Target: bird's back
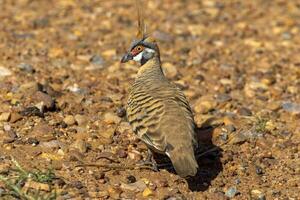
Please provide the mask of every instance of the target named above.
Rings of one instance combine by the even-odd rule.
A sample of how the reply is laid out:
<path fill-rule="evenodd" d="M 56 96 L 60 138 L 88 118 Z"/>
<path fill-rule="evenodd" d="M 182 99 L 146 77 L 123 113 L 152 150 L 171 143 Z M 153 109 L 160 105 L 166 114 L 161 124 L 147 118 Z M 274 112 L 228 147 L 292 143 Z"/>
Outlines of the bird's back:
<path fill-rule="evenodd" d="M 165 154 L 169 156 L 177 173 L 183 176 L 191 175 L 195 175 L 198 166 L 195 160 L 193 147 L 195 143 L 194 132 L 194 122 L 192 113 L 189 105 L 183 93 L 163 76 L 155 75 L 148 75 L 144 71 L 143 74 L 137 78 L 131 89 L 129 96 L 127 110 L 127 116 L 129 121 L 132 126 L 134 131 L 140 139 L 146 143 L 148 147 L 157 152 Z M 190 162 L 191 167 L 184 167 L 189 164 Z"/>

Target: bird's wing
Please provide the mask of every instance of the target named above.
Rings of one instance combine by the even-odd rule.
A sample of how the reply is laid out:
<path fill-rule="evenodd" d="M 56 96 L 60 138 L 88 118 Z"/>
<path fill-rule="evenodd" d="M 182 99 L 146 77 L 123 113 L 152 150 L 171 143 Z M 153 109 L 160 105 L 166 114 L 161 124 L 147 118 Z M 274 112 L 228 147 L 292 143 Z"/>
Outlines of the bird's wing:
<path fill-rule="evenodd" d="M 160 122 L 164 114 L 165 106 L 162 99 L 155 97 L 149 93 L 144 92 L 140 91 L 130 95 L 128 102 L 127 111 L 127 116 L 128 120 L 133 128 L 133 131 L 137 134 L 139 138 L 143 141 L 150 147 L 160 152 L 165 152 L 167 145 L 164 134 L 160 133 Z"/>

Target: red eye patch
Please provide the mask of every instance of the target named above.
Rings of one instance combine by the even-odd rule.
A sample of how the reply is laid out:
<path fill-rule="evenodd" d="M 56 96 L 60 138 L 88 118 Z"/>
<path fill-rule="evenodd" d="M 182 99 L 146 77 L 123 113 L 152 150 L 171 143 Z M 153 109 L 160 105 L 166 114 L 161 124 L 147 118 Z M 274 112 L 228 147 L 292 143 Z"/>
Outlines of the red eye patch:
<path fill-rule="evenodd" d="M 143 46 L 136 46 L 131 52 L 132 55 L 134 56 L 138 54 L 145 49 L 144 48 Z"/>

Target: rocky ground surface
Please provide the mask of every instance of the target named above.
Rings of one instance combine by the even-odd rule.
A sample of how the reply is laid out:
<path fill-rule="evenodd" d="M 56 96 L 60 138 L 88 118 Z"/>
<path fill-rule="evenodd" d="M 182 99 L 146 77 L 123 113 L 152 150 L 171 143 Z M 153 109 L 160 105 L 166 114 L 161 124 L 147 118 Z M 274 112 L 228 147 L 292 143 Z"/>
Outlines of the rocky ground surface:
<path fill-rule="evenodd" d="M 300 198 L 300 52 L 300 3 L 296 0 L 213 1 L 155 0 L 146 2 L 144 12 L 148 29 L 160 45 L 163 68 L 167 77 L 181 87 L 191 104 L 199 130 L 197 136 L 201 147 L 198 153 L 200 170 L 195 178 L 184 180 L 166 168 L 156 172 L 146 169 L 128 169 L 146 157 L 146 147 L 134 136 L 125 116 L 125 106 L 129 88 L 133 81 L 138 68 L 134 63 L 120 64 L 120 59 L 136 34 L 136 13 L 134 1 L 76 0 L 53 0 L 43 1 L 21 0 L 0 0 L 0 103 L 0 199 L 28 199 L 156 199 L 258 199 L 296 200 Z M 105 166 L 83 166 L 91 163 Z"/>

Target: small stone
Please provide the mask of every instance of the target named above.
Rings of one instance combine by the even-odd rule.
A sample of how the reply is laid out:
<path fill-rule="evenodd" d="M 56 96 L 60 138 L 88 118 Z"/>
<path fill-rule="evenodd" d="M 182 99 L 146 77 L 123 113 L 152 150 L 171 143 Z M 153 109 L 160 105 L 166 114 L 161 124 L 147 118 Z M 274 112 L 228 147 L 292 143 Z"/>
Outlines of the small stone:
<path fill-rule="evenodd" d="M 128 176 L 127 177 L 127 181 L 130 185 L 130 183 L 135 183 L 136 182 L 136 178 L 134 176 L 130 175 Z"/>
<path fill-rule="evenodd" d="M 4 124 L 3 128 L 5 132 L 6 131 L 7 132 L 12 130 L 10 125 L 8 124 Z"/>
<path fill-rule="evenodd" d="M 276 101 L 271 101 L 273 102 L 269 102 L 266 106 L 267 109 L 274 111 L 278 111 L 281 107 L 281 106 L 280 102 Z"/>
<path fill-rule="evenodd" d="M 293 114 L 299 114 L 300 112 L 300 104 L 298 104 L 291 102 L 284 102 L 282 105 L 283 110 L 284 110 Z"/>
<path fill-rule="evenodd" d="M 168 63 L 165 63 L 162 67 L 163 71 L 167 78 L 172 79 L 176 78 L 176 77 L 178 74 L 178 72 L 176 68 L 173 64 L 166 62 Z"/>
<path fill-rule="evenodd" d="M 5 122 L 9 121 L 9 120 L 11 116 L 12 115 L 8 112 L 3 112 L 5 113 L 1 113 L 0 116 L 0 121 L 5 121 Z"/>
<path fill-rule="evenodd" d="M 94 174 L 95 179 L 98 180 L 106 178 L 105 177 L 105 173 L 104 172 L 101 172 Z"/>
<path fill-rule="evenodd" d="M 246 116 L 252 116 L 252 114 L 251 110 L 245 107 L 242 107 L 238 109 L 237 112 L 239 115 Z"/>
<path fill-rule="evenodd" d="M 110 113 L 105 113 L 104 116 L 104 122 L 108 124 L 112 124 L 114 123 L 116 124 L 120 122 L 121 120 L 122 119 L 115 114 L 113 113 L 108 112 Z"/>
<path fill-rule="evenodd" d="M 29 83 L 25 83 L 20 86 L 18 90 L 18 92 L 19 92 L 26 95 L 32 95 L 36 92 L 38 91 L 42 91 L 43 87 L 42 85 L 36 82 L 27 82 Z"/>
<path fill-rule="evenodd" d="M 30 189 L 34 189 L 36 191 L 45 191 L 49 192 L 50 191 L 50 187 L 49 185 L 45 183 L 40 183 L 36 182 L 29 180 L 31 181 L 27 181 L 24 186 L 23 188 L 26 190 Z"/>
<path fill-rule="evenodd" d="M 34 145 L 35 146 L 39 144 L 39 141 L 35 138 L 31 138 L 31 137 L 27 139 L 28 144 Z"/>
<path fill-rule="evenodd" d="M 234 125 L 232 124 L 228 124 L 230 125 L 227 125 L 224 127 L 227 133 L 231 133 L 235 131 L 236 131 L 236 129 Z"/>
<path fill-rule="evenodd" d="M 35 72 L 35 71 L 32 65 L 25 63 L 20 63 L 18 66 L 19 69 L 27 73 L 30 73 L 31 74 Z"/>
<path fill-rule="evenodd" d="M 95 55 L 91 57 L 90 60 L 90 61 L 92 64 L 102 66 L 104 63 L 104 59 L 101 57 L 97 55 Z"/>
<path fill-rule="evenodd" d="M 3 77 L 12 75 L 12 72 L 8 69 L 2 66 L 0 66 L 0 77 Z"/>
<path fill-rule="evenodd" d="M 265 194 L 261 191 L 256 189 L 252 190 L 251 191 L 251 200 L 253 198 L 255 200 L 266 200 Z"/>
<path fill-rule="evenodd" d="M 199 100 L 196 102 L 195 111 L 198 113 L 203 114 L 207 113 L 212 110 L 216 107 L 216 102 L 212 100 L 211 101 L 209 100 Z"/>
<path fill-rule="evenodd" d="M 86 116 L 77 114 L 76 116 L 75 114 L 75 120 L 79 126 L 83 126 L 87 124 L 88 122 L 88 120 Z"/>
<path fill-rule="evenodd" d="M 121 158 L 126 158 L 127 156 L 127 152 L 123 149 L 119 149 L 117 152 L 118 157 Z"/>
<path fill-rule="evenodd" d="M 148 187 L 144 189 L 143 194 L 142 192 L 143 197 L 148 197 L 152 195 L 153 195 L 153 191 L 149 188 Z"/>
<path fill-rule="evenodd" d="M 79 181 L 75 181 L 70 183 L 71 186 L 76 188 L 77 189 L 81 189 L 85 186 L 82 184 L 83 183 Z"/>
<path fill-rule="evenodd" d="M 263 169 L 259 166 L 255 166 L 255 170 L 256 174 L 261 175 L 263 174 Z"/>
<path fill-rule="evenodd" d="M 120 194 L 123 192 L 121 190 L 117 188 L 109 187 L 108 190 L 109 196 L 114 199 L 120 199 Z"/>
<path fill-rule="evenodd" d="M 131 159 L 135 161 L 139 161 L 143 158 L 142 157 L 140 153 L 136 151 L 131 151 L 133 152 L 128 152 L 128 157 Z"/>
<path fill-rule="evenodd" d="M 121 189 L 126 190 L 138 192 L 141 192 L 145 190 L 146 187 L 147 189 L 146 183 L 145 185 L 144 181 L 140 180 L 137 181 L 133 183 L 127 184 L 121 184 Z"/>
<path fill-rule="evenodd" d="M 46 110 L 53 110 L 55 107 L 55 102 L 50 95 L 47 94 L 40 91 L 36 91 L 38 92 L 35 92 L 32 98 L 33 98 L 36 103 L 38 103 L 42 102 L 42 105 L 45 106 Z"/>
<path fill-rule="evenodd" d="M 7 144 L 12 143 L 16 140 L 14 139 L 16 138 L 7 137 L 3 138 L 3 144 Z"/>
<path fill-rule="evenodd" d="M 28 107 L 21 111 L 20 114 L 23 116 L 33 116 L 44 117 L 44 116 L 43 112 L 39 111 L 41 110 L 34 106 L 32 107 Z"/>
<path fill-rule="evenodd" d="M 62 146 L 64 145 L 59 141 L 57 140 L 51 140 L 49 141 L 41 142 L 40 145 L 42 148 L 46 148 L 57 149 L 61 147 Z"/>
<path fill-rule="evenodd" d="M 87 144 L 84 140 L 80 139 L 76 140 L 71 146 L 71 147 L 78 149 L 80 153 L 86 153 L 88 149 Z"/>
<path fill-rule="evenodd" d="M 64 122 L 69 126 L 74 125 L 76 122 L 73 116 L 72 115 L 68 115 L 64 117 L 66 118 L 63 119 L 63 123 Z"/>
<path fill-rule="evenodd" d="M 33 128 L 32 133 L 35 135 L 39 136 L 43 136 L 50 135 L 54 133 L 54 131 L 52 127 L 45 123 L 41 122 L 42 123 L 39 123 Z"/>
<path fill-rule="evenodd" d="M 32 25 L 33 23 L 33 26 L 35 29 L 40 28 L 44 28 L 48 26 L 49 24 L 49 18 L 45 17 L 41 18 L 40 18 L 33 20 Z"/>
<path fill-rule="evenodd" d="M 169 185 L 167 180 L 157 179 L 153 182 L 160 188 L 163 187 L 168 187 L 168 185 Z"/>
<path fill-rule="evenodd" d="M 228 143 L 233 144 L 241 144 L 245 142 L 246 140 L 247 142 L 248 136 L 246 135 L 242 132 L 238 132 L 238 133 L 232 135 L 231 139 L 229 140 L 230 142 Z"/>
<path fill-rule="evenodd" d="M 239 193 L 235 187 L 230 187 L 225 193 L 226 196 L 230 198 L 232 198 L 238 194 Z"/>
<path fill-rule="evenodd" d="M 126 111 L 124 107 L 118 107 L 116 111 L 117 116 L 121 118 L 125 116 L 126 116 Z"/>
<path fill-rule="evenodd" d="M 109 49 L 104 51 L 103 50 L 102 55 L 105 57 L 112 57 L 116 55 L 116 49 Z"/>
<path fill-rule="evenodd" d="M 216 96 L 216 101 L 219 103 L 224 103 L 232 100 L 231 96 L 227 94 L 220 94 Z"/>
<path fill-rule="evenodd" d="M 220 137 L 223 141 L 227 141 L 228 139 L 228 134 L 226 133 L 222 133 L 220 136 Z"/>
<path fill-rule="evenodd" d="M 17 139 L 16 138 L 18 137 L 16 133 L 12 130 L 9 130 L 8 132 L 7 130 L 7 134 L 9 138 Z"/>
<path fill-rule="evenodd" d="M 12 114 L 11 112 L 10 122 L 13 123 L 14 123 L 22 119 L 23 118 L 22 115 L 18 114 L 20 113 L 13 112 Z"/>

